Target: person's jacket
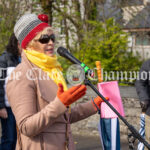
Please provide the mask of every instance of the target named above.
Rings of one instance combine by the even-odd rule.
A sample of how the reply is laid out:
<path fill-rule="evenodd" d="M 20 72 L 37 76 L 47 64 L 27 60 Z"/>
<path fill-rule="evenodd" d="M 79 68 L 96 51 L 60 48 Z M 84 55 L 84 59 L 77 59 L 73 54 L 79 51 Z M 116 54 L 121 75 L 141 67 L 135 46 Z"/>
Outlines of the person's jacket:
<path fill-rule="evenodd" d="M 7 74 L 8 69 L 11 67 L 15 67 L 19 64 L 19 60 L 18 57 L 13 55 L 13 54 L 6 51 L 4 51 L 2 55 L 0 57 L 0 109 L 4 108 L 5 106 L 5 92 L 4 87 L 5 81 Z"/>
<path fill-rule="evenodd" d="M 146 61 L 142 64 L 142 65 L 140 69 L 139 76 L 139 78 L 138 76 L 135 84 L 136 86 L 136 90 L 139 97 L 140 101 L 149 101 L 149 104 L 150 104 L 150 65 L 150 59 Z M 148 106 L 146 113 L 146 114 L 150 116 L 150 105 Z"/>
<path fill-rule="evenodd" d="M 15 69 L 12 73 L 10 78 L 6 86 L 6 90 L 8 99 L 10 103 L 12 110 L 15 116 L 17 125 L 19 130 L 17 138 L 18 138 L 17 143 L 16 150 L 66 150 L 65 143 L 68 144 L 68 150 L 75 150 L 75 146 L 72 137 L 71 129 L 70 124 L 81 120 L 86 118 L 96 113 L 91 100 L 85 103 L 79 104 L 72 108 L 70 113 L 67 109 L 65 105 L 61 102 L 57 96 L 57 90 L 58 88 L 54 81 L 49 78 L 46 73 L 36 66 L 29 61 L 23 51 L 22 56 L 22 61 Z M 18 73 L 18 77 L 14 78 L 13 75 Z"/>

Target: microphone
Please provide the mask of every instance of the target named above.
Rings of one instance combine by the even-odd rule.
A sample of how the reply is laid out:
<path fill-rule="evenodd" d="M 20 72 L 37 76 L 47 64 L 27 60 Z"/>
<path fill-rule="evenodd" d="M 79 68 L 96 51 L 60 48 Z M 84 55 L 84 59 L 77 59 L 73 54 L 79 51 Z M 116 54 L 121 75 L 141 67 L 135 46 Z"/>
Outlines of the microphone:
<path fill-rule="evenodd" d="M 94 75 L 92 70 L 87 66 L 83 63 L 81 62 L 70 53 L 69 52 L 66 48 L 62 47 L 60 47 L 57 49 L 57 53 L 61 56 L 67 59 L 73 63 L 76 64 L 80 65 L 83 69 L 85 73 L 86 74 L 87 74 L 91 77 L 95 76 Z"/>

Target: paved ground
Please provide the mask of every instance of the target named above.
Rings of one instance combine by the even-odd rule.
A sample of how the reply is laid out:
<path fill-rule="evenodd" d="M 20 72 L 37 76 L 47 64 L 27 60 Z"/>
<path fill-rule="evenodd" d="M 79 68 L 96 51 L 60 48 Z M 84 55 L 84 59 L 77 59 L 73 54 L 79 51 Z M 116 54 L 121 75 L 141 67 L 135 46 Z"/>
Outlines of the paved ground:
<path fill-rule="evenodd" d="M 86 137 L 88 136 L 74 135 L 73 134 L 74 138 L 74 141 L 77 142 L 76 146 L 77 150 L 102 150 L 101 143 L 99 137 L 90 136 Z M 121 150 L 129 150 L 128 144 L 127 140 L 121 140 Z M 136 143 L 135 146 L 137 145 Z"/>
<path fill-rule="evenodd" d="M 79 135 L 75 135 L 74 133 L 73 138 L 74 136 L 74 142 L 75 140 L 77 150 L 102 150 L 101 144 L 99 136 L 91 136 Z M 121 150 L 129 150 L 128 145 L 128 144 L 127 140 L 123 139 L 125 140 L 121 140 Z M 1 136 L 1 123 L 0 125 L 0 138 Z M 136 143 L 135 146 L 137 145 Z"/>

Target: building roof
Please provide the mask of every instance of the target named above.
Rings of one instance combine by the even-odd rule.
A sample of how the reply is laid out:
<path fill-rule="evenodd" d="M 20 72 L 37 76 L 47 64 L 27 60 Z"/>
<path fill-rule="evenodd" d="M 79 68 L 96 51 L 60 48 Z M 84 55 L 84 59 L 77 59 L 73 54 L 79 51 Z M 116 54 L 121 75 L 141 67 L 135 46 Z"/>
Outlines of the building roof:
<path fill-rule="evenodd" d="M 142 29 L 140 28 L 145 29 L 149 29 L 150 27 L 150 4 L 149 4 L 140 11 L 134 16 L 132 18 L 124 27 L 124 28 L 131 29 Z"/>
<path fill-rule="evenodd" d="M 123 7 L 130 6 L 136 6 L 143 5 L 144 4 L 144 0 L 120 0 L 121 4 Z"/>

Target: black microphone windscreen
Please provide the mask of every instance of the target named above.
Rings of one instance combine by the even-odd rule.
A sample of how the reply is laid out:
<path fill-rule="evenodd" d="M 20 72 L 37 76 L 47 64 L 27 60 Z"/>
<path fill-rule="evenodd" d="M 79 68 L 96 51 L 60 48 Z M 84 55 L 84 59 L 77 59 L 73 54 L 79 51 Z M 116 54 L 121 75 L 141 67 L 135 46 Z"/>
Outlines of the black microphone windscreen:
<path fill-rule="evenodd" d="M 66 52 L 67 54 L 68 52 L 68 50 L 67 49 L 63 47 L 59 47 L 57 50 L 57 52 L 60 56 L 64 56 Z"/>
<path fill-rule="evenodd" d="M 67 49 L 63 47 L 59 47 L 57 50 L 57 53 L 61 56 L 67 59 L 73 63 L 76 64 L 81 64 L 81 62 L 77 59 L 69 52 L 68 51 Z"/>

